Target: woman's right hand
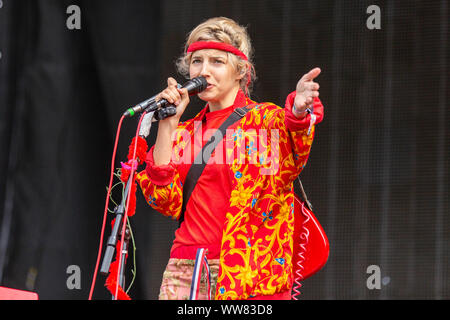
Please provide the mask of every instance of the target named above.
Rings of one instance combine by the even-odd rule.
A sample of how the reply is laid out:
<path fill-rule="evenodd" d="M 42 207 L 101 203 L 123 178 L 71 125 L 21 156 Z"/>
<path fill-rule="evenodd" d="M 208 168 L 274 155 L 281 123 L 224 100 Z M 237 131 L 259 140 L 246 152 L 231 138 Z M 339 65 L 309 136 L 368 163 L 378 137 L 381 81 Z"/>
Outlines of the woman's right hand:
<path fill-rule="evenodd" d="M 177 88 L 178 83 L 173 77 L 169 77 L 167 81 L 167 88 L 165 89 L 157 95 L 156 100 L 166 99 L 169 103 L 176 106 L 176 114 L 159 121 L 161 125 L 167 124 L 172 126 L 173 129 L 177 127 L 181 117 L 190 101 L 188 92 L 186 88 Z"/>

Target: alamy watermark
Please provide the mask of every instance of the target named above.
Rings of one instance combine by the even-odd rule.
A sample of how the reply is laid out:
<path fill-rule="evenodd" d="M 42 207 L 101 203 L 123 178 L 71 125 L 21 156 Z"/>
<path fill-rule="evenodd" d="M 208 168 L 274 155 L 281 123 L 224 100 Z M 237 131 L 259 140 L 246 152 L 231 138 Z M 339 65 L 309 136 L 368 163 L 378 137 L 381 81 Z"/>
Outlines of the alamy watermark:
<path fill-rule="evenodd" d="M 260 164 L 260 175 L 273 175 L 277 173 L 279 168 L 280 147 L 279 145 L 280 137 L 278 129 L 252 129 L 244 130 L 240 128 L 236 129 L 227 129 L 224 137 L 219 130 L 212 129 L 208 129 L 203 133 L 201 121 L 194 121 L 195 134 L 191 136 L 190 130 L 182 129 L 175 130 L 172 136 L 172 141 L 177 141 L 177 144 L 185 146 L 180 150 L 174 148 L 172 155 L 172 162 L 175 164 L 199 164 L 203 162 L 218 164 Z M 208 140 L 217 141 L 217 143 L 205 144 L 202 150 L 203 142 Z M 192 154 L 197 155 L 201 155 L 201 157 L 196 157 L 192 161 Z"/>
<path fill-rule="evenodd" d="M 366 281 L 366 286 L 369 290 L 373 290 L 375 289 L 379 290 L 384 286 L 388 285 L 390 282 L 390 277 L 388 276 L 381 277 L 381 268 L 377 265 L 369 265 L 366 270 L 366 273 L 369 274 L 369 275 Z"/>
<path fill-rule="evenodd" d="M 66 22 L 66 27 L 70 30 L 80 30 L 81 28 L 81 10 L 79 6 L 75 5 L 71 5 L 67 7 L 66 12 L 67 14 L 71 14 L 67 17 Z"/>
<path fill-rule="evenodd" d="M 69 265 L 66 269 L 66 273 L 69 274 L 69 275 L 66 281 L 66 287 L 70 290 L 77 289 L 81 289 L 81 270 L 79 266 L 77 265 Z"/>
<path fill-rule="evenodd" d="M 366 13 L 371 15 L 367 18 L 366 22 L 366 26 L 369 30 L 380 29 L 381 29 L 381 10 L 379 6 L 375 5 L 369 5 L 371 6 L 367 7 Z"/>

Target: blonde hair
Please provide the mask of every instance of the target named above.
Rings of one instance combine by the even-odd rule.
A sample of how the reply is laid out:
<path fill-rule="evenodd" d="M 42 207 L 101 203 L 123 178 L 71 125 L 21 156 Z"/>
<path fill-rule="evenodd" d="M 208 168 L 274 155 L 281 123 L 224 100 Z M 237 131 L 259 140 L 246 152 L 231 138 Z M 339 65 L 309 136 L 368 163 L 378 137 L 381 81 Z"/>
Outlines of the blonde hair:
<path fill-rule="evenodd" d="M 244 75 L 240 82 L 240 88 L 249 96 L 253 83 L 256 79 L 255 69 L 252 60 L 253 51 L 250 38 L 245 28 L 233 20 L 225 17 L 215 17 L 207 20 L 200 24 L 189 33 L 185 44 L 184 53 L 176 60 L 176 66 L 179 73 L 189 79 L 189 68 L 192 52 L 187 53 L 188 45 L 198 41 L 216 41 L 226 43 L 232 45 L 244 53 L 248 59 L 247 61 L 231 53 L 227 52 L 228 60 L 238 73 Z"/>

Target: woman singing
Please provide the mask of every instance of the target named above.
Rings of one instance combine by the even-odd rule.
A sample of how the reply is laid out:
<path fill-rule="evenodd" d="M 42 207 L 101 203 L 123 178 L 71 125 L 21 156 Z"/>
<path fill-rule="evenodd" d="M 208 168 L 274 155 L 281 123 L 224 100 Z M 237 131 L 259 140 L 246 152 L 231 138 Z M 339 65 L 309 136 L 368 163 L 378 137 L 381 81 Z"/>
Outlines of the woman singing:
<path fill-rule="evenodd" d="M 209 85 L 197 96 L 207 104 L 194 118 L 180 123 L 181 116 L 190 102 L 187 90 L 178 88 L 176 79 L 169 78 L 165 89 L 157 95 L 157 99 L 165 99 L 176 106 L 177 114 L 159 121 L 156 143 L 147 153 L 146 168 L 137 174 L 137 181 L 149 205 L 164 215 L 182 221 L 176 232 L 168 263 L 163 276 L 159 299 L 188 299 L 197 292 L 196 299 L 220 299 L 290 299 L 293 282 L 293 183 L 306 164 L 315 132 L 315 125 L 323 119 L 323 107 L 319 99 L 319 85 L 313 81 L 322 71 L 316 67 L 299 79 L 295 90 L 287 97 L 285 109 L 270 103 L 258 103 L 250 99 L 249 92 L 255 77 L 250 40 L 245 28 L 228 18 L 219 17 L 207 20 L 190 32 L 182 55 L 177 62 L 179 72 L 189 78 L 203 76 Z M 207 142 L 212 137 L 222 139 L 212 152 L 187 202 L 183 204 L 183 192 L 189 170 Z M 227 127 L 226 135 L 217 135 L 217 129 L 234 113 L 240 114 L 240 118 Z M 197 278 L 193 265 L 205 267 L 203 275 L 211 275 Z"/>

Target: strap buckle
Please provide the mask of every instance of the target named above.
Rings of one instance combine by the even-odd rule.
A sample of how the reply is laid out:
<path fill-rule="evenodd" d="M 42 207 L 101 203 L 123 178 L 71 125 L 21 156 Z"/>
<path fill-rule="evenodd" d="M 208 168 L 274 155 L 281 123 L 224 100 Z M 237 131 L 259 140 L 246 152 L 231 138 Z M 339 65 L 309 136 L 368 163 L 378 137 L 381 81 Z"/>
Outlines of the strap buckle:
<path fill-rule="evenodd" d="M 236 112 L 241 118 L 245 116 L 247 112 L 246 111 L 245 107 L 241 107 L 243 108 L 237 108 L 233 111 Z"/>

